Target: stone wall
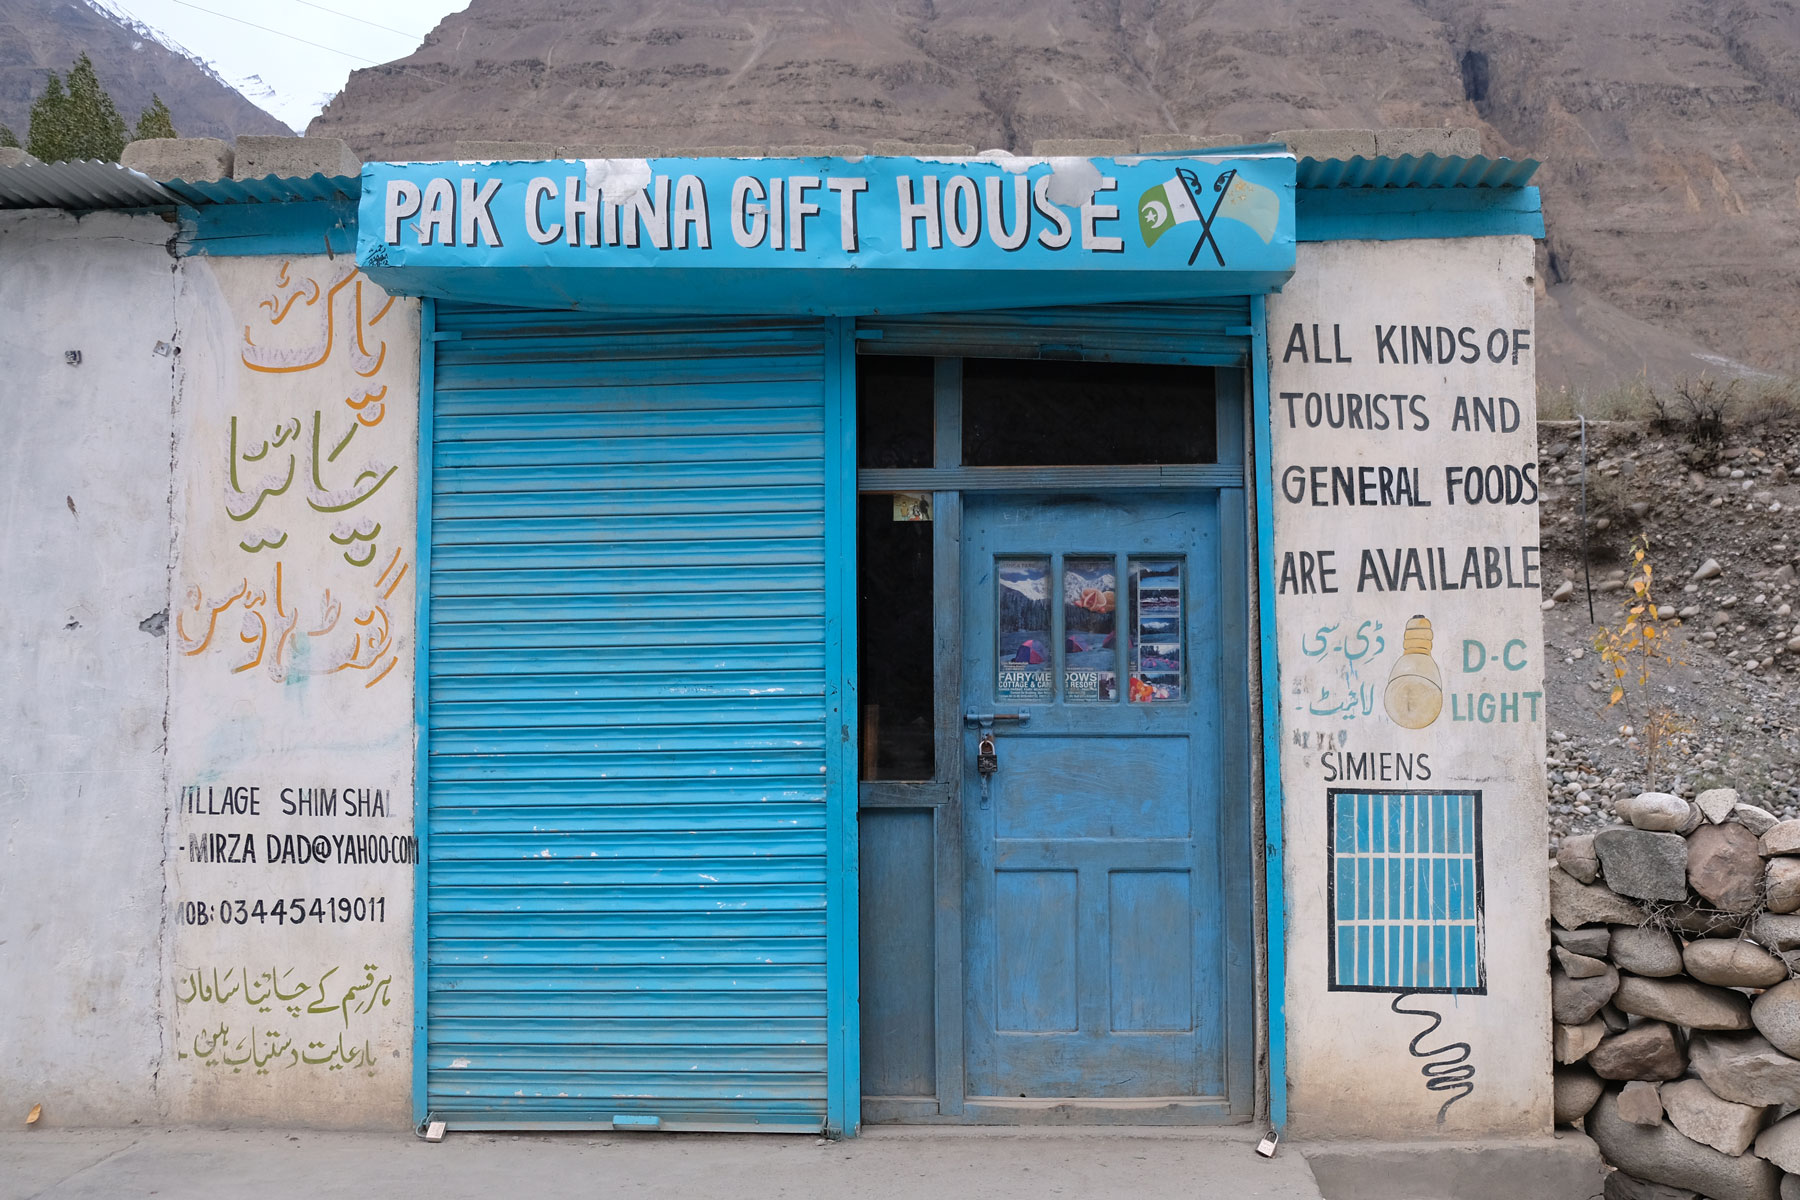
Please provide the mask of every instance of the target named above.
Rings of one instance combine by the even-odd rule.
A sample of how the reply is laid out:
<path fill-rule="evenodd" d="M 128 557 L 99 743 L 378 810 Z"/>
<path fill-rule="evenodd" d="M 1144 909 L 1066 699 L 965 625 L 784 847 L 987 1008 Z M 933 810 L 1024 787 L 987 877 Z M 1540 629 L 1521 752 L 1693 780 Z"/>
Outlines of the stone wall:
<path fill-rule="evenodd" d="M 1556 1121 L 1582 1124 L 1616 1171 L 1607 1179 L 1607 1200 L 1798 1200 L 1800 1191 L 1800 980 L 1792 977 L 1800 959 L 1800 820 L 1782 821 L 1727 789 L 1713 789 L 1691 801 L 1666 793 L 1643 793 L 1616 806 L 1625 823 L 1563 840 L 1550 870 Z"/>

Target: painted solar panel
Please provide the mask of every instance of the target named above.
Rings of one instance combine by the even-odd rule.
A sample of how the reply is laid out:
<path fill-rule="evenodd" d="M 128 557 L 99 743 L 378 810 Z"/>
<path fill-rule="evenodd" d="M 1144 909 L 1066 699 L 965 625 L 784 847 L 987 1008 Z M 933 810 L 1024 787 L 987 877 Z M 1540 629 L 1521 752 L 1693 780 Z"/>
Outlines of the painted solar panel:
<path fill-rule="evenodd" d="M 1328 790 L 1330 878 L 1329 986 L 1330 991 L 1485 993 L 1480 791 L 1360 791 Z"/>

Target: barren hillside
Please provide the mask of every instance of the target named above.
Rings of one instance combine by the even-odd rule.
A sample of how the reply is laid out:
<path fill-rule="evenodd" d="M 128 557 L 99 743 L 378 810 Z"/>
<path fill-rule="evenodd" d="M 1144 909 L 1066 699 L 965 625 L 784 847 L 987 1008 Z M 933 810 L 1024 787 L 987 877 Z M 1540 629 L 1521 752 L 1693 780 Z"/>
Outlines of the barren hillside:
<path fill-rule="evenodd" d="M 1785 0 L 1638 0 L 1568 5 L 1547 0 L 988 0 L 715 0 L 474 0 L 407 59 L 358 72 L 311 130 L 345 137 L 368 158 L 448 155 L 459 140 L 513 139 L 571 146 L 772 146 L 898 139 L 1027 151 L 1036 138 L 1165 132 L 1257 135 L 1288 128 L 1410 124 L 1478 126 L 1493 153 L 1538 157 L 1552 232 L 1544 254 L 1543 384 L 1601 387 L 1646 370 L 1653 376 L 1800 368 L 1800 75 L 1800 10 Z"/>
<path fill-rule="evenodd" d="M 1696 437 L 1689 423 L 1601 422 L 1588 425 L 1587 467 L 1589 571 L 1582 570 L 1581 433 L 1574 421 L 1540 425 L 1545 592 L 1568 593 L 1545 614 L 1551 841 L 1611 822 L 1616 801 L 1652 787 L 1688 795 L 1712 786 L 1736 786 L 1747 801 L 1783 817 L 1800 816 L 1800 524 L 1800 423 L 1788 403 L 1745 408 L 1744 417 L 1714 437 Z M 1595 633 L 1625 622 L 1632 546 L 1648 537 L 1655 604 L 1666 617 L 1665 661 L 1653 663 L 1648 690 L 1636 687 L 1636 666 L 1627 674 L 1625 703 L 1607 706 L 1614 675 L 1595 650 Z M 1679 726 L 1654 765 L 1646 759 L 1652 705 L 1671 708 Z M 1590 621 L 1586 595 L 1591 580 L 1595 618 Z"/>

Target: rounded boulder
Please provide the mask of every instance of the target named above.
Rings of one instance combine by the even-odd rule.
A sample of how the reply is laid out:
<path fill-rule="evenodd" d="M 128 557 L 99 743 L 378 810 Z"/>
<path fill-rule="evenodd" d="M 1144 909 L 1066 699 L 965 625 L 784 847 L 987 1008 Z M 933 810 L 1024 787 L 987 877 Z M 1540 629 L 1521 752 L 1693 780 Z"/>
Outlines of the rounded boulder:
<path fill-rule="evenodd" d="M 1757 1031 L 1778 1050 L 1790 1056 L 1800 1056 L 1800 981 L 1790 979 L 1770 988 L 1755 999 L 1751 1006 L 1751 1017 Z"/>
<path fill-rule="evenodd" d="M 1780 958 L 1752 942 L 1737 939 L 1712 938 L 1697 940 L 1688 944 L 1681 955 L 1688 974 L 1704 983 L 1728 987 L 1767 988 L 1783 982 L 1789 975 L 1786 963 Z"/>

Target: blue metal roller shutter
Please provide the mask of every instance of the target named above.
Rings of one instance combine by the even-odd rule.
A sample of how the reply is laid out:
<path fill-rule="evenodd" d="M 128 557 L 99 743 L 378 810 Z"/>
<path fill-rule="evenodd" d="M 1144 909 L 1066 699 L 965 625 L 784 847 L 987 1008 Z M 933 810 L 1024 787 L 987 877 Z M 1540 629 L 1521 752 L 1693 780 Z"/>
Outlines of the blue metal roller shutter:
<path fill-rule="evenodd" d="M 632 320 L 439 304 L 435 361 L 429 577 L 426 1108 L 455 1128 L 652 1123 L 664 1128 L 821 1129 L 827 1102 L 824 552 L 824 331 L 820 322 Z"/>

